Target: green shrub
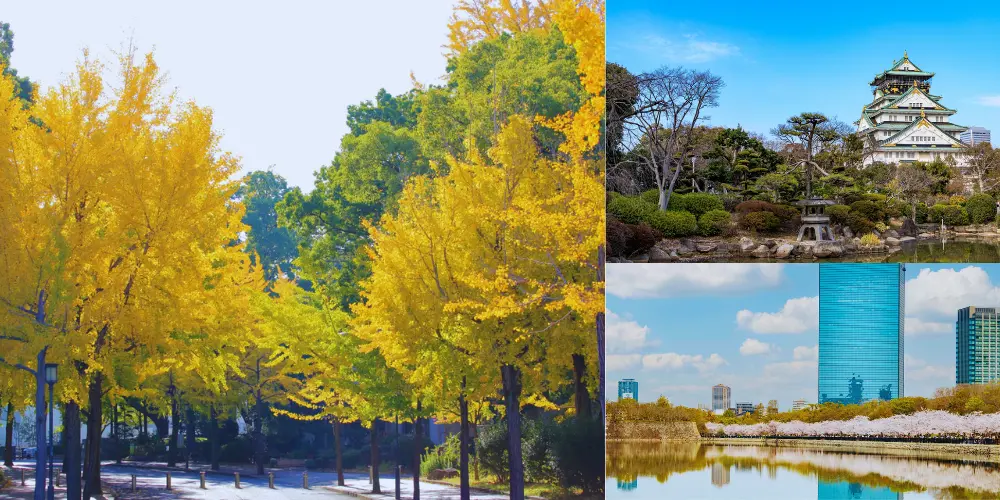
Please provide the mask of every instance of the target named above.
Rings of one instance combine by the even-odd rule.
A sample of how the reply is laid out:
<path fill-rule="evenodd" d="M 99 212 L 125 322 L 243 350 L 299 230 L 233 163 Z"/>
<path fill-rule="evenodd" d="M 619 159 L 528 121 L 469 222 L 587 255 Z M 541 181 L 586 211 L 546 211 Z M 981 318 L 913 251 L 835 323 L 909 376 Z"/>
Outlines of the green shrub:
<path fill-rule="evenodd" d="M 774 205 L 772 212 L 783 222 L 785 222 L 794 220 L 801 215 L 801 209 L 799 208 L 788 205 Z"/>
<path fill-rule="evenodd" d="M 830 218 L 831 222 L 835 224 L 846 224 L 850 208 L 848 205 L 833 205 L 826 207 L 825 212 Z"/>
<path fill-rule="evenodd" d="M 622 194 L 615 191 L 609 191 L 607 192 L 606 193 L 606 204 L 610 204 L 614 199 L 619 198 L 623 196 Z"/>
<path fill-rule="evenodd" d="M 722 234 L 731 226 L 731 214 L 723 210 L 712 210 L 701 215 L 698 220 L 698 229 L 701 235 L 709 236 Z"/>
<path fill-rule="evenodd" d="M 957 205 L 951 205 L 937 204 L 930 208 L 929 216 L 930 222 L 940 223 L 943 218 L 946 226 L 960 226 L 969 224 L 969 215 L 965 208 Z"/>
<path fill-rule="evenodd" d="M 886 215 L 884 209 L 877 203 L 867 200 L 862 200 L 854 202 L 850 206 L 851 212 L 860 215 L 866 219 L 873 222 L 884 222 L 886 219 Z"/>
<path fill-rule="evenodd" d="M 856 235 L 862 235 L 872 233 L 875 229 L 875 223 L 858 213 L 852 212 L 848 215 L 846 223 Z"/>
<path fill-rule="evenodd" d="M 887 204 L 887 196 L 883 194 L 875 193 L 865 193 L 862 198 L 863 200 L 870 201 L 879 205 L 884 206 Z"/>
<path fill-rule="evenodd" d="M 506 483 L 509 476 L 507 444 L 508 434 L 505 423 L 499 422 L 494 424 L 480 426 L 477 428 L 478 434 L 476 438 L 476 452 L 480 465 L 486 472 L 495 476 L 500 483 Z"/>
<path fill-rule="evenodd" d="M 704 193 L 690 193 L 682 195 L 675 194 L 671 196 L 670 203 L 667 209 L 674 210 L 680 210 L 689 212 L 693 214 L 697 217 L 712 210 L 724 210 L 724 205 L 721 199 L 715 195 Z"/>
<path fill-rule="evenodd" d="M 961 195 L 955 195 L 951 196 L 948 201 L 948 204 L 953 205 L 964 205 L 967 201 L 966 197 Z"/>
<path fill-rule="evenodd" d="M 983 224 L 995 218 L 996 212 L 996 202 L 993 197 L 988 194 L 981 193 L 972 196 L 966 203 L 965 207 L 972 223 L 977 224 Z"/>
<path fill-rule="evenodd" d="M 253 455 L 253 450 L 250 438 L 245 436 L 241 436 L 232 442 L 222 445 L 220 452 L 220 461 L 232 463 L 250 463 Z"/>
<path fill-rule="evenodd" d="M 930 211 L 928 206 L 924 202 L 919 202 L 916 207 L 916 220 L 913 221 L 917 223 L 929 222 L 929 215 Z"/>
<path fill-rule="evenodd" d="M 642 192 L 639 197 L 643 200 L 654 205 L 658 205 L 659 201 L 659 189 L 652 189 Z M 679 196 L 675 194 L 674 196 Z"/>
<path fill-rule="evenodd" d="M 668 237 L 680 237 L 689 236 L 695 234 L 698 228 L 696 218 L 692 213 L 685 211 L 671 210 L 663 211 L 657 210 L 647 218 L 648 224 L 654 229 L 658 230 Z"/>
<path fill-rule="evenodd" d="M 768 211 L 759 211 L 757 212 L 750 212 L 743 215 L 740 220 L 740 225 L 745 229 L 760 232 L 772 232 L 778 229 L 782 222 L 772 213 Z"/>
<path fill-rule="evenodd" d="M 608 205 L 607 209 L 609 214 L 614 216 L 624 223 L 629 224 L 637 224 L 647 221 L 652 214 L 659 210 L 655 204 L 648 203 L 637 197 L 628 197 L 622 196 L 611 201 Z"/>
<path fill-rule="evenodd" d="M 421 474 L 426 477 L 431 471 L 439 469 L 458 468 L 460 464 L 460 440 L 458 434 L 453 434 L 448 437 L 444 443 L 436 448 L 427 450 L 427 452 L 421 455 Z"/>
<path fill-rule="evenodd" d="M 602 492 L 605 476 L 605 462 L 602 454 L 593 452 L 593 447 L 604 441 L 604 427 L 599 420 L 574 417 L 559 424 L 555 429 L 552 450 L 555 460 L 554 468 L 563 487 L 580 487 L 585 494 L 594 494 Z"/>
<path fill-rule="evenodd" d="M 550 482 L 556 478 L 551 452 L 553 445 L 555 425 L 546 421 L 532 420 L 525 420 L 522 424 L 522 454 L 526 479 L 531 482 Z"/>
<path fill-rule="evenodd" d="M 909 217 L 911 210 L 910 205 L 904 201 L 896 199 L 889 202 L 886 208 L 886 213 L 890 218 Z"/>

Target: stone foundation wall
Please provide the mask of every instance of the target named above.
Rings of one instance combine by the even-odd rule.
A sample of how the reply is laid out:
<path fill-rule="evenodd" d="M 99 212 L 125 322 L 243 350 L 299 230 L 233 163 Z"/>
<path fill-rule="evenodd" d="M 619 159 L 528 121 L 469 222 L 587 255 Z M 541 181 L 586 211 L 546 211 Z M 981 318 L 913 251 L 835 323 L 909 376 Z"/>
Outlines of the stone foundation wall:
<path fill-rule="evenodd" d="M 623 422 L 615 425 L 615 429 L 609 429 L 607 441 L 634 441 L 638 440 L 647 441 L 682 440 L 697 440 L 701 438 L 695 422 L 684 421 L 686 422 Z"/>

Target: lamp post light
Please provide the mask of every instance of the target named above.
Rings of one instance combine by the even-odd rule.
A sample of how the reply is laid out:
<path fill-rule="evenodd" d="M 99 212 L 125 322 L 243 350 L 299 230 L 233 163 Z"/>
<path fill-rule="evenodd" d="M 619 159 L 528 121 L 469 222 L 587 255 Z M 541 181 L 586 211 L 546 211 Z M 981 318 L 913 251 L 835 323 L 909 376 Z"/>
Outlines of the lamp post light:
<path fill-rule="evenodd" d="M 53 457 L 54 429 L 54 406 L 53 387 L 57 380 L 57 364 L 47 363 L 45 366 L 45 380 L 49 387 L 49 444 L 48 448 L 49 472 L 48 499 L 54 500 L 54 461 Z"/>

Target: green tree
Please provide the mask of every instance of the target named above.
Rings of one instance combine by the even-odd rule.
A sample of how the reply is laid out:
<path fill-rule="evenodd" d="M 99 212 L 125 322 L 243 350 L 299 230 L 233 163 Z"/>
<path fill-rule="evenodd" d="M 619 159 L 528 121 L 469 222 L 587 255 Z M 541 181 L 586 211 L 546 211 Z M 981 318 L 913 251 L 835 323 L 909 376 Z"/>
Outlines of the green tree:
<path fill-rule="evenodd" d="M 10 76 L 14 82 L 14 92 L 16 96 L 26 102 L 32 101 L 33 83 L 26 77 L 18 76 L 16 69 L 11 67 L 11 58 L 14 48 L 14 33 L 10 28 L 9 23 L 0 22 L 0 64 L 4 75 Z"/>
<path fill-rule="evenodd" d="M 289 229 L 278 225 L 278 214 L 275 207 L 289 191 L 284 178 L 270 171 L 254 171 L 245 177 L 234 198 L 243 202 L 246 209 L 242 222 L 250 227 L 247 237 L 247 251 L 256 253 L 260 258 L 265 277 L 268 281 L 274 281 L 279 275 L 292 276 L 292 263 L 297 255 L 297 244 L 295 236 Z"/>
<path fill-rule="evenodd" d="M 845 135 L 845 127 L 842 123 L 831 120 L 821 113 L 811 113 L 807 112 L 789 118 L 786 122 L 772 130 L 772 134 L 787 144 L 795 147 L 790 148 L 790 165 L 803 168 L 805 180 L 805 197 L 811 197 L 814 171 L 818 170 L 824 175 L 830 175 L 818 164 L 816 156 L 829 151 Z"/>

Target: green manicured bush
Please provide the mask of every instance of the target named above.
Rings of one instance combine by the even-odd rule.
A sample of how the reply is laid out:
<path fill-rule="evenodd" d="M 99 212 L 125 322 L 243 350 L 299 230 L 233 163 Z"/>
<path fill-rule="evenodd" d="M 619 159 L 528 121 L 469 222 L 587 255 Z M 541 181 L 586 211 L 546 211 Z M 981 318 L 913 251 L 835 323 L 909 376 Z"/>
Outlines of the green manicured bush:
<path fill-rule="evenodd" d="M 647 218 L 648 223 L 652 228 L 661 232 L 668 237 L 680 237 L 689 236 L 695 234 L 698 228 L 696 217 L 691 213 L 686 211 L 674 210 L 661 211 L 657 210 Z"/>
<path fill-rule="evenodd" d="M 873 222 L 884 222 L 886 219 L 886 214 L 884 208 L 877 203 L 867 200 L 861 200 L 855 202 L 850 205 L 851 212 L 860 215 L 866 219 Z"/>
<path fill-rule="evenodd" d="M 606 194 L 606 204 L 610 204 L 614 199 L 619 198 L 623 196 L 622 194 L 615 191 L 607 191 Z"/>
<path fill-rule="evenodd" d="M 995 218 L 996 212 L 996 202 L 993 197 L 988 194 L 981 193 L 972 196 L 966 203 L 965 207 L 972 223 L 977 224 L 983 224 Z"/>
<path fill-rule="evenodd" d="M 659 201 L 659 189 L 651 189 L 641 193 L 640 197 L 642 200 L 655 205 L 658 205 Z M 676 194 L 673 196 L 677 196 Z"/>
<path fill-rule="evenodd" d="M 507 442 L 508 433 L 505 422 L 496 423 L 477 427 L 476 446 L 476 452 L 480 465 L 486 472 L 495 476 L 500 483 L 506 483 L 509 476 Z"/>
<path fill-rule="evenodd" d="M 551 454 L 554 455 L 554 469 L 563 487 L 580 487 L 586 495 L 600 492 L 604 482 L 605 462 L 602 453 L 593 453 L 593 443 L 603 442 L 605 429 L 599 420 L 574 417 L 557 425 L 554 429 Z"/>
<path fill-rule="evenodd" d="M 916 207 L 916 220 L 913 222 L 920 223 L 925 222 L 929 222 L 929 215 L 930 211 L 928 205 L 922 202 L 919 202 Z"/>
<path fill-rule="evenodd" d="M 855 235 L 859 236 L 871 233 L 875 230 L 875 223 L 870 220 L 859 213 L 853 212 L 853 211 L 848 215 L 846 223 L 851 229 Z"/>
<path fill-rule="evenodd" d="M 629 224 L 638 224 L 647 221 L 652 214 L 659 211 L 655 204 L 648 203 L 637 197 L 627 197 L 623 196 L 613 200 L 609 203 L 607 208 L 609 214 L 614 216 L 624 223 Z"/>
<path fill-rule="evenodd" d="M 732 221 L 731 214 L 723 210 L 712 210 L 701 215 L 698 220 L 698 229 L 699 233 L 706 236 L 710 236 L 722 234 L 730 227 Z"/>
<path fill-rule="evenodd" d="M 525 420 L 522 424 L 522 452 L 526 479 L 530 482 L 548 482 L 556 479 L 552 454 L 556 429 L 554 424 L 545 421 L 533 420 Z"/>
<path fill-rule="evenodd" d="M 714 195 L 706 193 L 690 193 L 682 195 L 673 194 L 667 209 L 674 210 L 681 210 L 689 212 L 693 214 L 697 217 L 712 210 L 724 210 L 724 205 L 721 199 Z"/>
<path fill-rule="evenodd" d="M 845 224 L 847 221 L 848 215 L 850 211 L 850 207 L 846 205 L 833 205 L 826 207 L 825 212 L 830 218 L 831 222 L 835 224 Z"/>
<path fill-rule="evenodd" d="M 969 224 L 969 215 L 965 207 L 957 205 L 951 205 L 937 204 L 930 208 L 929 218 L 931 222 L 941 223 L 942 218 L 946 226 L 960 226 Z"/>
<path fill-rule="evenodd" d="M 896 199 L 888 202 L 886 209 L 886 214 L 891 218 L 908 217 L 910 214 L 910 205 L 905 201 Z"/>
<path fill-rule="evenodd" d="M 760 232 L 772 232 L 777 230 L 780 226 L 781 222 L 776 215 L 768 211 L 758 211 L 756 212 L 750 212 L 743 215 L 740 220 L 740 225 L 745 229 Z"/>

